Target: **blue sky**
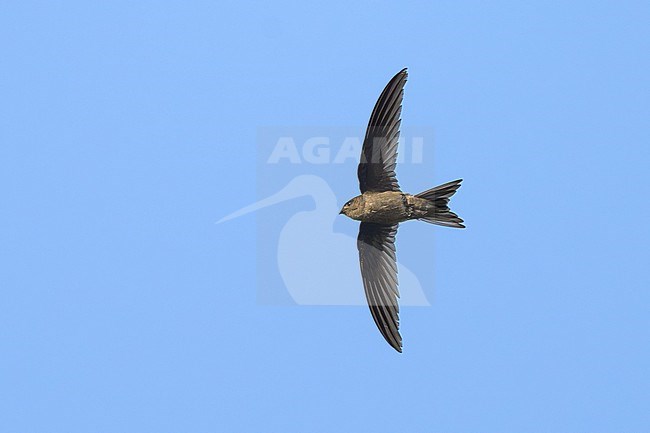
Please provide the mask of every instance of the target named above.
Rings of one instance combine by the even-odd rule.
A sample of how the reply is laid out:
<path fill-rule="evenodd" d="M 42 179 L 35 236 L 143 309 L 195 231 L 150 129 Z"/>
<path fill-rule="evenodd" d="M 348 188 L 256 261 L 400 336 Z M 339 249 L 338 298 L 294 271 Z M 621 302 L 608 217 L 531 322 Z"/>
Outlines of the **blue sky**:
<path fill-rule="evenodd" d="M 0 10 L 0 424 L 5 432 L 329 432 L 333 431 L 530 432 L 641 432 L 650 430 L 650 274 L 648 270 L 650 157 L 650 7 L 647 2 L 326 2 L 314 4 L 287 2 L 24 2 L 4 2 Z M 401 186 L 412 193 L 461 176 L 465 183 L 451 203 L 469 226 L 463 232 L 412 222 L 399 229 L 398 257 L 419 275 L 432 306 L 406 307 L 401 314 L 404 354 L 396 354 L 380 337 L 365 306 L 262 305 L 255 261 L 261 246 L 256 221 L 279 221 L 311 203 L 301 197 L 216 226 L 217 219 L 257 200 L 258 129 L 262 127 L 363 127 L 385 82 L 402 67 L 409 67 L 403 124 L 433 129 L 436 159 L 398 169 Z M 317 170 L 336 192 L 339 206 L 357 192 L 353 164 L 348 171 L 328 164 Z M 357 223 L 339 218 L 335 230 L 353 235 Z M 349 290 L 363 290 L 352 281 Z"/>

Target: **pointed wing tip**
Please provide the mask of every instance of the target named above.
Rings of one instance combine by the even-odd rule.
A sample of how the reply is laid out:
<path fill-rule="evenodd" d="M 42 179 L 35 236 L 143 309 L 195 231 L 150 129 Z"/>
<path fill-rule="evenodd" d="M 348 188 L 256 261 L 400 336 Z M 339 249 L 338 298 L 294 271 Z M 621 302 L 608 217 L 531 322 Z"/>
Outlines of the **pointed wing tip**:
<path fill-rule="evenodd" d="M 395 350 L 400 353 L 402 353 L 402 338 L 398 329 L 393 332 L 387 329 L 386 328 L 385 333 L 380 327 L 380 331 L 386 342 Z"/>
<path fill-rule="evenodd" d="M 400 78 L 404 77 L 403 78 L 405 82 L 408 80 L 408 68 L 404 67 L 400 72 L 398 72 L 394 78 L 400 77 Z"/>

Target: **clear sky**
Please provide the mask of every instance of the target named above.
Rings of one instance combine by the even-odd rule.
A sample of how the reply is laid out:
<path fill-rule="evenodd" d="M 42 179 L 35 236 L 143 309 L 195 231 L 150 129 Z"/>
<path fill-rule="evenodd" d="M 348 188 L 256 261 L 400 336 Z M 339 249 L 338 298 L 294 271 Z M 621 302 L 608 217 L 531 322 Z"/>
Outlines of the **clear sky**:
<path fill-rule="evenodd" d="M 650 5 L 646 2 L 377 2 L 15 1 L 0 5 L 0 431 L 9 433 L 170 432 L 476 432 L 633 433 L 650 431 L 650 201 Z M 286 184 L 285 175 L 258 164 L 265 128 L 286 128 L 290 131 L 361 131 L 384 84 L 403 67 L 409 67 L 403 114 L 403 127 L 431 128 L 422 163 L 398 166 L 400 185 L 412 193 L 461 176 L 465 182 L 451 203 L 469 227 L 461 231 L 412 222 L 401 227 L 397 236 L 398 258 L 417 276 L 430 306 L 403 307 L 401 315 L 404 354 L 395 353 L 381 338 L 365 306 L 300 306 L 281 287 L 273 255 L 266 261 L 259 251 L 273 251 L 281 225 L 297 212 L 314 209 L 308 197 L 296 198 L 217 225 L 216 221 Z M 295 173 L 317 175 L 336 193 L 336 208 L 358 192 L 355 167 L 351 160 L 344 164 L 302 164 Z M 358 224 L 341 216 L 335 218 L 335 232 L 353 237 Z M 337 290 L 362 291 L 357 275 Z"/>

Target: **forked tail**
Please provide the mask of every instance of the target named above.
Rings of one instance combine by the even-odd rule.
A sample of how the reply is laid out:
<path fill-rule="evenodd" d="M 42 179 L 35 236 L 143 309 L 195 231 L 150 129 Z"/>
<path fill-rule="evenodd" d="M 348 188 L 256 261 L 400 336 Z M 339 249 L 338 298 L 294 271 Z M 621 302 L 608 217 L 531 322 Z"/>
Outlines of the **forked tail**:
<path fill-rule="evenodd" d="M 456 192 L 461 185 L 462 179 L 458 179 L 438 186 L 420 193 L 415 196 L 429 201 L 435 206 L 426 216 L 418 219 L 426 222 L 438 225 L 457 228 L 466 228 L 463 224 L 463 220 L 450 210 L 448 206 L 449 200 Z"/>

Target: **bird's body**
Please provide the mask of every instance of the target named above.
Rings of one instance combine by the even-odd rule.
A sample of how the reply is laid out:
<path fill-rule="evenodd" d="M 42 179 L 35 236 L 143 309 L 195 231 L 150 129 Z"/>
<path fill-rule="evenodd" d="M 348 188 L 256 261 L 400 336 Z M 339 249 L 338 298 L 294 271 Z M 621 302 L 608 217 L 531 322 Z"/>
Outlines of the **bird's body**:
<path fill-rule="evenodd" d="M 352 199 L 354 206 L 350 206 L 350 209 L 345 211 L 346 216 L 359 221 L 386 224 L 393 224 L 410 220 L 424 217 L 434 209 L 434 205 L 430 201 L 405 193 L 397 191 L 374 192 L 369 191 Z"/>
<path fill-rule="evenodd" d="M 401 191 L 395 173 L 403 91 L 407 76 L 406 68 L 392 78 L 380 96 L 371 115 L 363 145 L 360 163 L 358 167 L 359 186 L 362 194 L 351 199 L 343 207 L 340 213 L 361 222 L 357 242 L 364 289 L 373 319 L 386 341 L 398 352 L 402 352 L 402 340 L 399 331 L 399 306 L 397 300 L 399 296 L 395 247 L 395 238 L 399 222 L 415 219 L 438 225 L 464 229 L 463 220 L 449 209 L 448 202 L 460 186 L 461 180 L 452 181 L 415 195 L 408 194 Z"/>

